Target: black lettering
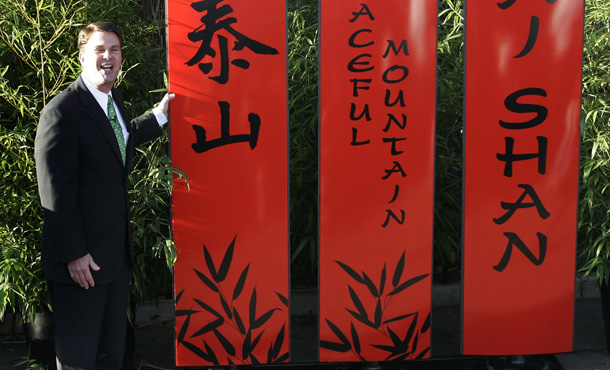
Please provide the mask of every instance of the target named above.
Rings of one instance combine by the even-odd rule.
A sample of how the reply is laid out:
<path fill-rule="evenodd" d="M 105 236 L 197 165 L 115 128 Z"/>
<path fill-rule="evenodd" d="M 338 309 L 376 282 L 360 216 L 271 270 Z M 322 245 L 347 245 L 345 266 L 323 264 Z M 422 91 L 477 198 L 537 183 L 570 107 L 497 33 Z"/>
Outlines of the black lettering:
<path fill-rule="evenodd" d="M 383 58 L 386 58 L 390 52 L 391 51 L 395 54 L 393 55 L 397 55 L 399 54 L 401 50 L 403 50 L 403 54 L 407 56 L 409 55 L 407 40 L 402 40 L 400 45 L 397 49 L 393 40 L 387 40 L 388 42 L 388 46 L 386 49 L 385 53 L 383 54 Z"/>
<path fill-rule="evenodd" d="M 506 137 L 505 140 L 506 154 L 497 153 L 497 159 L 506 162 L 504 172 L 504 176 L 508 177 L 512 177 L 513 167 L 513 161 L 521 161 L 538 158 L 538 173 L 542 174 L 546 174 L 546 165 L 548 138 L 540 136 L 537 137 L 538 145 L 538 153 L 522 154 L 513 154 L 514 142 L 514 138 L 510 137 Z"/>
<path fill-rule="evenodd" d="M 352 23 L 356 21 L 359 17 L 364 15 L 368 16 L 371 21 L 375 19 L 367 5 L 365 3 L 361 3 L 362 7 L 359 12 L 353 12 L 351 13 L 355 16 L 353 18 L 348 21 Z"/>
<path fill-rule="evenodd" d="M 528 121 L 519 123 L 520 122 L 508 122 L 501 120 L 499 122 L 500 126 L 507 129 L 525 129 L 534 127 L 544 122 L 548 114 L 548 110 L 545 106 L 533 104 L 523 104 L 516 101 L 523 96 L 532 95 L 546 97 L 547 95 L 546 90 L 539 88 L 526 88 L 517 91 L 507 96 L 504 103 L 506 108 L 510 111 L 516 113 L 536 113 L 536 117 Z"/>
<path fill-rule="evenodd" d="M 499 263 L 493 267 L 496 271 L 502 272 L 507 266 L 511 257 L 513 246 L 516 246 L 534 265 L 539 266 L 544 262 L 547 248 L 547 237 L 541 233 L 537 233 L 539 244 L 539 256 L 537 259 L 534 255 L 516 233 L 508 232 L 504 233 L 508 240 L 508 244 L 504 254 Z"/>
<path fill-rule="evenodd" d="M 362 30 L 355 31 L 350 37 L 348 44 L 350 47 L 357 48 L 361 48 L 370 46 L 374 45 L 374 41 L 371 41 L 367 43 L 361 44 L 356 43 L 355 39 L 359 34 L 364 32 L 371 33 L 372 33 L 372 29 L 360 29 Z"/>
<path fill-rule="evenodd" d="M 392 174 L 396 173 L 400 173 L 402 177 L 406 177 L 407 176 L 399 162 L 395 161 L 394 160 L 394 165 L 391 169 L 387 170 L 389 169 L 384 170 L 387 174 L 381 178 L 385 180 L 389 178 Z"/>
<path fill-rule="evenodd" d="M 536 207 L 539 215 L 542 219 L 546 219 L 551 215 L 545 208 L 533 187 L 527 184 L 519 184 L 518 187 L 525 189 L 515 203 L 501 202 L 501 206 L 503 209 L 509 211 L 499 218 L 493 218 L 493 221 L 497 224 L 503 224 L 511 218 L 518 209 L 529 208 Z M 526 196 L 528 196 L 533 202 L 524 202 Z"/>
<path fill-rule="evenodd" d="M 382 79 L 385 83 L 392 84 L 399 83 L 403 81 L 408 77 L 409 71 L 407 67 L 394 65 L 388 68 L 383 74 Z M 391 73 L 395 71 L 399 71 L 396 77 L 392 79 L 391 80 L 389 76 L 390 74 Z"/>

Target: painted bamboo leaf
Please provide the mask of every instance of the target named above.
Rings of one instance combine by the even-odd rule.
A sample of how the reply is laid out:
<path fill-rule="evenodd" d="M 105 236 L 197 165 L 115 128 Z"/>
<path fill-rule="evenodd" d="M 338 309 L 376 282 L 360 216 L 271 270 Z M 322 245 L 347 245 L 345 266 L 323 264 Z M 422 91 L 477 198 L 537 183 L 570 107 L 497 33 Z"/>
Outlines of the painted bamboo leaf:
<path fill-rule="evenodd" d="M 177 338 L 177 342 L 180 343 L 182 343 L 186 334 L 190 322 L 191 314 L 189 313 L 182 326 Z"/>
<path fill-rule="evenodd" d="M 362 274 L 364 282 L 367 287 L 372 295 L 376 298 L 379 298 L 380 295 L 378 290 L 374 283 L 373 282 L 366 273 L 363 272 Z"/>
<path fill-rule="evenodd" d="M 251 296 L 249 307 L 249 318 L 250 326 L 256 320 L 256 316 L 257 296 L 256 287 L 255 287 Z"/>
<path fill-rule="evenodd" d="M 212 314 L 218 318 L 222 318 L 222 315 L 220 314 L 211 307 L 204 302 L 196 298 L 193 298 L 193 299 L 196 303 L 207 311 Z"/>
<path fill-rule="evenodd" d="M 416 359 L 423 359 L 427 354 L 430 350 L 430 347 L 425 348 L 421 353 L 420 351 L 420 354 L 416 356 Z"/>
<path fill-rule="evenodd" d="M 287 307 L 289 307 L 289 302 L 287 298 L 281 294 L 276 292 L 277 295 L 282 303 Z"/>
<path fill-rule="evenodd" d="M 214 365 L 218 366 L 219 364 L 219 362 L 214 352 L 210 346 L 204 341 L 204 345 L 206 349 L 208 355 L 210 359 L 209 361 L 213 363 Z"/>
<path fill-rule="evenodd" d="M 385 321 L 382 323 L 385 325 L 393 322 L 402 320 L 414 315 L 416 313 L 411 313 L 409 314 L 403 315 L 392 318 Z"/>
<path fill-rule="evenodd" d="M 283 354 L 275 360 L 274 359 L 273 363 L 283 363 L 289 360 L 290 357 L 289 352 L 286 352 Z"/>
<path fill-rule="evenodd" d="M 404 270 L 405 262 L 405 253 L 403 250 L 403 253 L 398 262 L 393 276 L 392 283 L 393 287 L 396 288 L 399 284 Z"/>
<path fill-rule="evenodd" d="M 275 311 L 279 310 L 279 308 L 275 308 L 271 310 L 270 310 L 257 319 L 254 320 L 251 324 L 252 329 L 256 329 L 262 327 L 272 316 Z"/>
<path fill-rule="evenodd" d="M 339 261 L 335 261 L 342 269 L 356 281 L 362 284 L 365 284 L 364 280 L 357 272 L 347 265 Z"/>
<path fill-rule="evenodd" d="M 192 338 L 197 337 L 217 329 L 219 327 L 224 323 L 224 319 L 222 318 L 218 318 L 218 319 L 211 322 L 210 322 L 189 337 Z"/>
<path fill-rule="evenodd" d="M 320 340 L 320 347 L 323 348 L 338 352 L 347 352 L 351 350 L 352 346 L 348 339 L 335 324 L 330 321 L 331 320 L 326 319 L 327 324 L 334 334 L 339 339 L 340 343 L 333 342 L 322 340 Z"/>
<path fill-rule="evenodd" d="M 233 318 L 232 311 L 230 307 L 222 295 L 220 295 L 219 298 L 224 311 L 228 318 L 228 319 L 232 319 Z"/>
<path fill-rule="evenodd" d="M 381 279 L 379 289 L 379 296 L 381 297 L 383 294 L 385 290 L 385 285 L 387 276 L 387 272 L 386 265 L 384 262 L 384 267 L 383 267 L 381 275 Z"/>
<path fill-rule="evenodd" d="M 368 318 L 368 315 L 364 306 L 356 293 L 351 287 L 352 286 L 348 286 L 350 296 L 355 307 L 362 317 Z"/>
<path fill-rule="evenodd" d="M 242 346 L 242 360 L 246 360 L 249 357 L 251 349 L 251 337 L 252 333 L 251 330 L 248 330 Z"/>
<path fill-rule="evenodd" d="M 183 289 L 176 295 L 175 300 L 175 301 L 176 306 L 179 302 L 185 290 L 186 289 Z"/>
<path fill-rule="evenodd" d="M 240 276 L 233 292 L 233 300 L 236 300 L 240 295 L 244 287 L 247 276 L 249 270 L 250 264 L 248 264 L 248 265 L 243 271 Z"/>
<path fill-rule="evenodd" d="M 218 274 L 216 269 L 212 258 L 206 246 L 204 244 L 204 258 L 209 271 L 212 276 L 212 279 L 217 282 L 219 282 L 218 278 Z"/>
<path fill-rule="evenodd" d="M 410 343 L 416 328 L 418 319 L 418 313 L 415 313 L 414 317 L 410 326 L 405 337 L 404 342 L 406 344 Z"/>
<path fill-rule="evenodd" d="M 359 337 L 353 322 L 351 324 L 351 332 L 353 347 L 355 351 L 359 356 L 361 352 L 361 349 Z"/>
<path fill-rule="evenodd" d="M 176 310 L 175 312 L 175 316 L 178 317 L 182 316 L 186 316 L 190 314 L 194 314 L 200 312 L 200 311 L 195 310 L 192 309 L 188 310 Z"/>
<path fill-rule="evenodd" d="M 413 285 L 429 276 L 429 274 L 424 274 L 415 277 L 401 284 L 389 293 L 389 295 L 394 295 L 399 293 Z"/>
<path fill-rule="evenodd" d="M 278 334 L 276 338 L 274 343 L 270 346 L 268 353 L 268 358 L 267 362 L 270 363 L 274 362 L 275 359 L 279 356 L 284 340 L 285 329 L 285 325 L 283 325 Z"/>
<path fill-rule="evenodd" d="M 226 352 L 231 356 L 235 356 L 236 352 L 235 348 L 231 343 L 231 342 L 224 337 L 217 329 L 214 329 L 213 331 L 215 335 L 223 347 Z"/>
<path fill-rule="evenodd" d="M 215 364 L 213 365 L 217 365 L 219 364 L 214 353 L 213 352 L 209 353 L 207 353 L 198 347 L 191 343 L 184 341 L 183 340 L 182 345 L 183 345 L 192 352 L 198 356 L 206 361 Z"/>
<path fill-rule="evenodd" d="M 428 315 L 424 322 L 420 331 L 422 334 L 427 332 L 430 328 L 431 322 L 431 313 L 428 313 Z"/>
<path fill-rule="evenodd" d="M 371 322 L 366 314 L 363 316 L 359 313 L 349 309 L 346 309 L 355 319 L 364 324 L 372 328 L 377 329 L 375 323 Z"/>
<path fill-rule="evenodd" d="M 382 309 L 381 300 L 377 300 L 376 308 L 375 310 L 374 323 L 376 328 L 377 328 L 381 327 L 382 321 L 382 313 L 383 315 Z"/>
<path fill-rule="evenodd" d="M 217 282 L 221 282 L 225 280 L 228 274 L 229 269 L 232 261 L 236 237 L 235 237 L 228 248 L 224 256 L 219 269 L 218 271 L 217 278 L 218 278 Z"/>
<path fill-rule="evenodd" d="M 193 268 L 199 279 L 207 286 L 212 290 L 217 293 L 219 292 L 219 290 L 217 286 L 204 274 L 197 270 L 198 269 Z"/>
<path fill-rule="evenodd" d="M 234 316 L 234 320 L 238 328 L 239 332 L 243 335 L 247 334 L 246 333 L 245 327 L 242 319 L 237 310 L 234 307 L 233 312 Z"/>

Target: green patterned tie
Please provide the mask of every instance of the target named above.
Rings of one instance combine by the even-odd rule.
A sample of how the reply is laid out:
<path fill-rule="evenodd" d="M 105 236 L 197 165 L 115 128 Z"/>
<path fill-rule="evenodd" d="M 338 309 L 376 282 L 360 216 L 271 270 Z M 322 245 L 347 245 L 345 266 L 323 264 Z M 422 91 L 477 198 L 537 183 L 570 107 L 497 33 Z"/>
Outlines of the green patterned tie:
<path fill-rule="evenodd" d="M 108 103 L 107 107 L 109 120 L 117 139 L 123 163 L 125 165 L 126 155 L 125 142 L 122 129 L 120 124 L 118 121 L 115 109 L 113 104 L 112 97 L 108 94 Z"/>

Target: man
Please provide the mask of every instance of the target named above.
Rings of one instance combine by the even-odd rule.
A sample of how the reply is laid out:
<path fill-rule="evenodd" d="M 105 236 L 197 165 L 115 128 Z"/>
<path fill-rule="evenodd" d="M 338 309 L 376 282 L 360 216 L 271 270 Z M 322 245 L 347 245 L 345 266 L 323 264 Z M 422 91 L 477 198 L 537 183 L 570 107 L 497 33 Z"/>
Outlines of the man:
<path fill-rule="evenodd" d="M 45 217 L 42 241 L 42 268 L 47 278 L 55 315 L 57 365 L 59 369 L 121 369 L 124 349 L 132 248 L 127 180 L 135 146 L 161 135 L 161 125 L 165 124 L 170 100 L 174 98 L 174 94 L 167 94 L 153 111 L 130 121 L 124 107 L 123 99 L 113 86 L 121 67 L 123 42 L 121 30 L 113 23 L 97 22 L 89 25 L 80 31 L 78 38 L 79 58 L 83 72 L 67 89 L 52 99 L 42 111 L 35 141 L 35 153 L 39 190 Z"/>

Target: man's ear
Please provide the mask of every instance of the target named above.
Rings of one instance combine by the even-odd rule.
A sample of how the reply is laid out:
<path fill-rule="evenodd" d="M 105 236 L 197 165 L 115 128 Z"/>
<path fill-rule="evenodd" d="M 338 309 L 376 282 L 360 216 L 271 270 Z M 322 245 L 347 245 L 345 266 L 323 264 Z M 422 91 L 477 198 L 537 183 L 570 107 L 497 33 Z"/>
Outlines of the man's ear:
<path fill-rule="evenodd" d="M 79 52 L 78 59 L 79 57 L 79 61 L 82 66 L 84 59 L 82 55 L 82 52 Z"/>

